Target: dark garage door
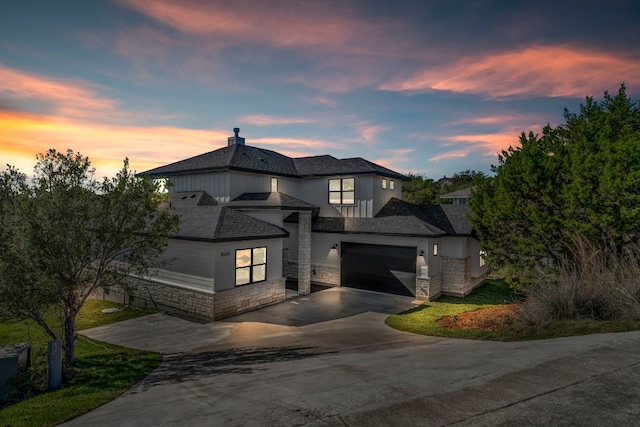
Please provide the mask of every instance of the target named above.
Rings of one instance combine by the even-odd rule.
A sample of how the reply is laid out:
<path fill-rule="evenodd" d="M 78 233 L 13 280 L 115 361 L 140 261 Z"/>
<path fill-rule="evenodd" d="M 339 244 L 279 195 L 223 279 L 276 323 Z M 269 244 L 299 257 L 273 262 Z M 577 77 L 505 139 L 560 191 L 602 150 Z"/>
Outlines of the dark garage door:
<path fill-rule="evenodd" d="M 341 259 L 341 285 L 349 287 L 408 296 L 415 296 L 415 289 L 416 247 L 364 244 L 343 242 L 341 246 L 342 255 Z"/>

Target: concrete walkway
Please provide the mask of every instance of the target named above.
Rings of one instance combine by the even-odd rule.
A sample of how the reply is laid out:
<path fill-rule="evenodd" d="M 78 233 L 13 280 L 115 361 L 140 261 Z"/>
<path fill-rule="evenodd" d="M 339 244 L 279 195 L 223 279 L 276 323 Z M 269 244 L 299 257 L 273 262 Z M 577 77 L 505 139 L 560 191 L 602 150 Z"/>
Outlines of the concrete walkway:
<path fill-rule="evenodd" d="M 459 425 L 636 425 L 640 416 L 640 332 L 596 335 L 529 342 L 503 343 L 425 337 L 392 330 L 383 323 L 387 315 L 413 306 L 409 298 L 338 288 L 288 300 L 284 303 L 219 322 L 200 324 L 158 314 L 82 332 L 87 336 L 127 346 L 164 352 L 164 361 L 156 371 L 122 397 L 64 425 L 73 426 L 165 426 L 269 426 L 310 425 L 316 426 Z"/>

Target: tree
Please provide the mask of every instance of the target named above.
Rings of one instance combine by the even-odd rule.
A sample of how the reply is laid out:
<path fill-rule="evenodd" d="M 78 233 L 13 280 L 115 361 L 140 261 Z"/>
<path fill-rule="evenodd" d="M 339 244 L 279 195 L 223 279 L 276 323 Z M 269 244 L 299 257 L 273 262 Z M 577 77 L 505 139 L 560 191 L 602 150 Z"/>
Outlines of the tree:
<path fill-rule="evenodd" d="M 576 235 L 584 236 L 601 248 L 613 245 L 620 254 L 627 244 L 638 241 L 640 228 L 640 110 L 626 97 L 626 87 L 622 84 L 617 94 L 612 96 L 605 92 L 603 101 L 599 102 L 588 96 L 577 115 L 564 110 L 565 123 L 554 128 L 546 126 L 541 135 L 521 134 L 519 147 L 510 147 L 498 156 L 498 165 L 492 166 L 495 177 L 478 184 L 469 204 L 473 212 L 471 219 L 489 261 L 496 266 L 511 266 L 524 269 L 555 263 L 560 256 L 571 256 L 570 243 Z"/>
<path fill-rule="evenodd" d="M 99 287 L 106 288 L 123 283 L 130 274 L 144 274 L 150 268 L 161 265 L 169 234 L 177 230 L 178 218 L 172 209 L 165 207 L 156 185 L 147 177 L 137 177 L 130 171 L 127 158 L 116 177 L 100 182 L 94 179 L 89 159 L 68 149 L 65 155 L 52 149 L 45 154 L 38 155 L 32 183 L 28 185 L 26 176 L 10 166 L 0 177 L 0 217 L 2 257 L 0 261 L 0 316 L 33 319 L 54 339 L 58 338 L 55 328 L 46 322 L 44 312 L 52 307 L 57 310 L 62 328 L 65 364 L 72 364 L 74 360 L 75 319 L 79 311 L 91 294 Z"/>
<path fill-rule="evenodd" d="M 407 176 L 409 177 L 409 181 L 403 183 L 402 188 L 402 199 L 409 202 L 417 204 L 432 204 L 436 202 L 440 189 L 433 179 L 429 179 L 421 175 L 409 173 Z"/>

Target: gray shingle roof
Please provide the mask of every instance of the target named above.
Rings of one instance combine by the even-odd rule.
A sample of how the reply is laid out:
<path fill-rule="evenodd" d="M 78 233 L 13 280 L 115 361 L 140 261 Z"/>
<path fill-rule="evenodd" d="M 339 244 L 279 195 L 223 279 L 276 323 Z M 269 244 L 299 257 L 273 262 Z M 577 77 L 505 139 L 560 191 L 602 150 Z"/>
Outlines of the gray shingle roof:
<path fill-rule="evenodd" d="M 473 187 L 470 187 L 459 190 L 441 195 L 440 194 L 440 198 L 448 199 L 459 198 L 468 198 L 471 196 L 471 192 L 475 190 L 475 186 L 471 186 Z"/>
<path fill-rule="evenodd" d="M 277 152 L 250 146 L 235 144 L 193 157 L 153 169 L 142 173 L 155 177 L 169 176 L 178 174 L 230 169 L 250 171 L 285 176 L 298 176 L 292 159 Z"/>
<path fill-rule="evenodd" d="M 250 208 L 274 209 L 295 210 L 317 210 L 320 208 L 317 206 L 281 192 L 274 192 L 272 193 L 244 193 L 226 205 L 235 209 Z"/>
<path fill-rule="evenodd" d="M 304 177 L 337 175 L 352 174 L 369 174 L 373 173 L 384 176 L 401 180 L 408 180 L 408 177 L 364 159 L 360 158 L 336 159 L 335 157 L 327 155 L 298 158 L 293 159 L 299 175 Z"/>
<path fill-rule="evenodd" d="M 446 235 L 445 232 L 413 216 L 388 216 L 379 218 L 330 218 L 318 217 L 314 222 L 312 226 L 312 231 L 319 232 L 351 233 L 356 234 L 360 233 L 389 235 L 430 237 Z"/>
<path fill-rule="evenodd" d="M 220 170 L 239 170 L 283 176 L 303 177 L 354 174 L 376 174 L 400 180 L 408 180 L 408 177 L 369 161 L 361 158 L 338 159 L 328 155 L 298 158 L 292 158 L 273 151 L 245 145 L 235 144 L 193 157 L 143 172 L 141 174 L 147 174 L 153 177 L 163 177 L 182 174 Z"/>
<path fill-rule="evenodd" d="M 471 235 L 473 230 L 472 225 L 466 216 L 472 212 L 467 205 L 416 205 L 400 200 L 396 198 L 392 198 L 378 213 L 375 217 L 400 216 L 413 216 L 444 231 L 447 235 Z"/>
<path fill-rule="evenodd" d="M 170 202 L 181 218 L 178 232 L 171 238 L 212 242 L 248 240 L 272 238 L 287 237 L 288 232 L 272 224 L 249 216 L 228 207 L 208 204 L 210 197 L 206 192 L 185 192 L 175 193 L 170 196 Z"/>

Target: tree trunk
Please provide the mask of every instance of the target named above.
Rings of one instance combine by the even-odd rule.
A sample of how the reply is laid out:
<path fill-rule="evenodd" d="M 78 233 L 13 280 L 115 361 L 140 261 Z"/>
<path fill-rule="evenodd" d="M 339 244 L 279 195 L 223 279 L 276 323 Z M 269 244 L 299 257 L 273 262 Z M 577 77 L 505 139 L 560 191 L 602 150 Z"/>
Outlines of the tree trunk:
<path fill-rule="evenodd" d="M 63 320 L 64 338 L 64 345 L 65 356 L 64 363 L 65 361 L 65 366 L 69 366 L 73 364 L 75 359 L 74 357 L 75 331 L 75 314 L 70 313 L 66 313 Z"/>

